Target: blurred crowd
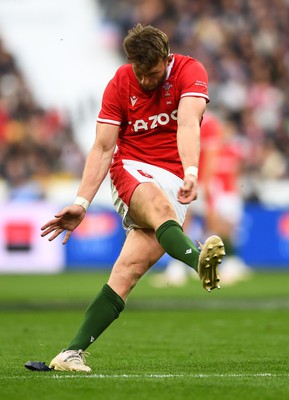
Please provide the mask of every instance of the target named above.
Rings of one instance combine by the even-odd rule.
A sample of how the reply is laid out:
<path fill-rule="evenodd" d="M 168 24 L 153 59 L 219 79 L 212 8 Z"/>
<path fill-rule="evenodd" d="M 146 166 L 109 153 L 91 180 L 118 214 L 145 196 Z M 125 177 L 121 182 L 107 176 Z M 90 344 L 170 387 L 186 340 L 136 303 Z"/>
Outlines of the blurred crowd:
<path fill-rule="evenodd" d="M 244 198 L 258 200 L 255 188 L 256 182 L 285 180 L 289 177 L 289 0 L 95 0 L 101 5 L 105 39 L 108 45 L 124 56 L 121 43 L 128 30 L 136 23 L 151 24 L 165 31 L 169 37 L 173 53 L 188 54 L 202 62 L 208 71 L 210 101 L 209 110 L 230 127 L 231 139 L 243 154 L 241 176 L 246 180 Z M 46 182 L 55 177 L 80 177 L 84 161 L 83 155 L 75 141 L 71 122 L 68 116 L 57 110 L 45 110 L 37 104 L 14 58 L 0 40 L 0 179 L 9 185 L 11 197 L 44 196 Z"/>
<path fill-rule="evenodd" d="M 100 0 L 105 12 L 104 24 L 109 25 L 114 39 L 109 41 L 122 51 L 121 42 L 129 29 L 136 23 L 151 24 L 166 32 L 170 40 L 172 52 L 190 55 L 203 63 L 209 74 L 209 90 L 211 101 L 208 108 L 219 117 L 221 121 L 229 122 L 234 134 L 234 141 L 243 151 L 245 156 L 242 165 L 242 176 L 246 180 L 244 197 L 257 200 L 256 185 L 263 181 L 289 179 L 289 18 L 289 0 L 115 0 Z"/>
<path fill-rule="evenodd" d="M 9 199 L 22 200 L 40 199 L 45 197 L 46 189 L 53 179 L 64 178 L 79 178 L 84 164 L 84 157 L 73 136 L 73 131 L 68 116 L 57 110 L 46 110 L 40 107 L 36 100 L 34 99 L 29 86 L 17 64 L 17 60 L 5 47 L 4 43 L 0 40 L 0 182 L 4 183 L 9 188 L 8 193 Z"/>

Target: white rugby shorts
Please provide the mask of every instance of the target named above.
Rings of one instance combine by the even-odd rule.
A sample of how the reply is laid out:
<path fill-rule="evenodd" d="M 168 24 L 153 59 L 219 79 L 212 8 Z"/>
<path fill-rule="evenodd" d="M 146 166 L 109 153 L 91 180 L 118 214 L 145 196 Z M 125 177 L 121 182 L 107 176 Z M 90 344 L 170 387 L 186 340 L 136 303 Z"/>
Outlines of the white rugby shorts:
<path fill-rule="evenodd" d="M 182 225 L 189 205 L 184 205 L 178 202 L 177 195 L 179 189 L 183 183 L 182 179 L 168 171 L 162 168 L 142 162 L 131 160 L 119 160 L 111 167 L 111 186 L 113 205 L 116 210 L 121 217 L 123 222 L 123 226 L 126 230 L 134 228 L 143 228 L 136 224 L 128 214 L 131 196 L 138 185 L 145 182 L 150 182 L 155 184 L 162 189 L 169 199 L 175 210 L 180 224 Z"/>

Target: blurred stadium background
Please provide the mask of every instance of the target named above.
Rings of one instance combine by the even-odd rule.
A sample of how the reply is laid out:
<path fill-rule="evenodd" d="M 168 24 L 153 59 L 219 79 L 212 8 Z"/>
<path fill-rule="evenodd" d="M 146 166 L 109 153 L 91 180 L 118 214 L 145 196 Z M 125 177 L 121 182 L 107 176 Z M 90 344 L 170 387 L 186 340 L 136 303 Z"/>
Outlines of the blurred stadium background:
<path fill-rule="evenodd" d="M 289 269 L 289 5 L 289 0 L 43 0 L 0 0 L 0 273 L 52 273 L 69 269 L 88 268 L 103 269 L 111 266 L 121 247 L 124 238 L 119 219 L 111 208 L 109 181 L 105 181 L 84 222 L 75 233 L 67 246 L 63 247 L 60 240 L 52 243 L 40 238 L 40 226 L 62 207 L 74 199 L 87 152 L 94 139 L 95 122 L 100 106 L 102 91 L 118 66 L 125 61 L 120 44 L 128 29 L 138 22 L 155 25 L 169 34 L 172 52 L 192 55 L 204 64 L 209 74 L 211 103 L 208 108 L 223 120 L 230 122 L 234 142 L 243 154 L 239 185 L 244 203 L 243 216 L 235 239 L 239 256 L 253 269 Z"/>

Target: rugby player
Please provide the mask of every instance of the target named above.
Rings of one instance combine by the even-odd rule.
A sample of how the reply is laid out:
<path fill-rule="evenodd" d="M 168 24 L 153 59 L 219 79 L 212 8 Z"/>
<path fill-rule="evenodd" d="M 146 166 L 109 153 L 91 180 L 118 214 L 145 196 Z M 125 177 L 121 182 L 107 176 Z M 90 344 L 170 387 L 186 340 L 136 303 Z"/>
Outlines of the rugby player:
<path fill-rule="evenodd" d="M 124 308 L 127 297 L 139 280 L 166 252 L 173 257 L 182 261 L 198 272 L 204 288 L 209 291 L 219 286 L 218 265 L 225 254 L 223 241 L 217 235 L 210 236 L 199 249 L 184 233 L 182 227 L 189 204 L 197 198 L 198 167 L 200 148 L 200 126 L 206 106 L 209 101 L 207 73 L 202 64 L 191 57 L 170 53 L 169 42 L 166 34 L 153 26 L 137 24 L 124 39 L 123 44 L 128 63 L 121 66 L 106 87 L 97 121 L 95 141 L 88 155 L 75 203 L 64 208 L 51 220 L 42 227 L 42 236 L 50 235 L 48 240 L 52 240 L 65 231 L 63 243 L 67 242 L 74 229 L 81 223 L 90 204 L 107 174 L 110 171 L 113 204 L 123 221 L 127 236 L 120 254 L 113 267 L 108 281 L 86 311 L 83 323 L 69 345 L 51 361 L 50 366 L 56 370 L 90 372 L 90 367 L 86 365 L 85 351 L 119 315 Z"/>

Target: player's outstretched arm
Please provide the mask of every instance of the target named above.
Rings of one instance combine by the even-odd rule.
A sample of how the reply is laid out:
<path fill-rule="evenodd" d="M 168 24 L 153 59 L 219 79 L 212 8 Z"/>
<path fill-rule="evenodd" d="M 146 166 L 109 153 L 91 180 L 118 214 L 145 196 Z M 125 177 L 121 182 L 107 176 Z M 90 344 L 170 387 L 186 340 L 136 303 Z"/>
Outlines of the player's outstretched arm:
<path fill-rule="evenodd" d="M 50 234 L 49 241 L 53 240 L 65 231 L 67 231 L 64 238 L 62 243 L 66 244 L 74 229 L 80 224 L 84 217 L 86 212 L 82 206 L 77 205 L 73 205 L 64 208 L 58 213 L 55 216 L 55 218 L 49 221 L 41 227 L 42 232 L 41 236 L 43 237 Z"/>
<path fill-rule="evenodd" d="M 117 140 L 119 127 L 117 126 L 106 124 L 97 124 L 97 132 L 95 140 L 87 158 L 81 182 L 77 195 L 79 197 L 86 200 L 89 204 L 94 197 L 108 172 Z M 86 210 L 83 206 L 77 203 L 64 208 L 51 220 L 42 226 L 42 237 L 51 234 L 49 241 L 53 240 L 66 230 L 66 233 L 62 244 L 66 244 L 73 231 L 81 222 L 85 216 Z"/>

